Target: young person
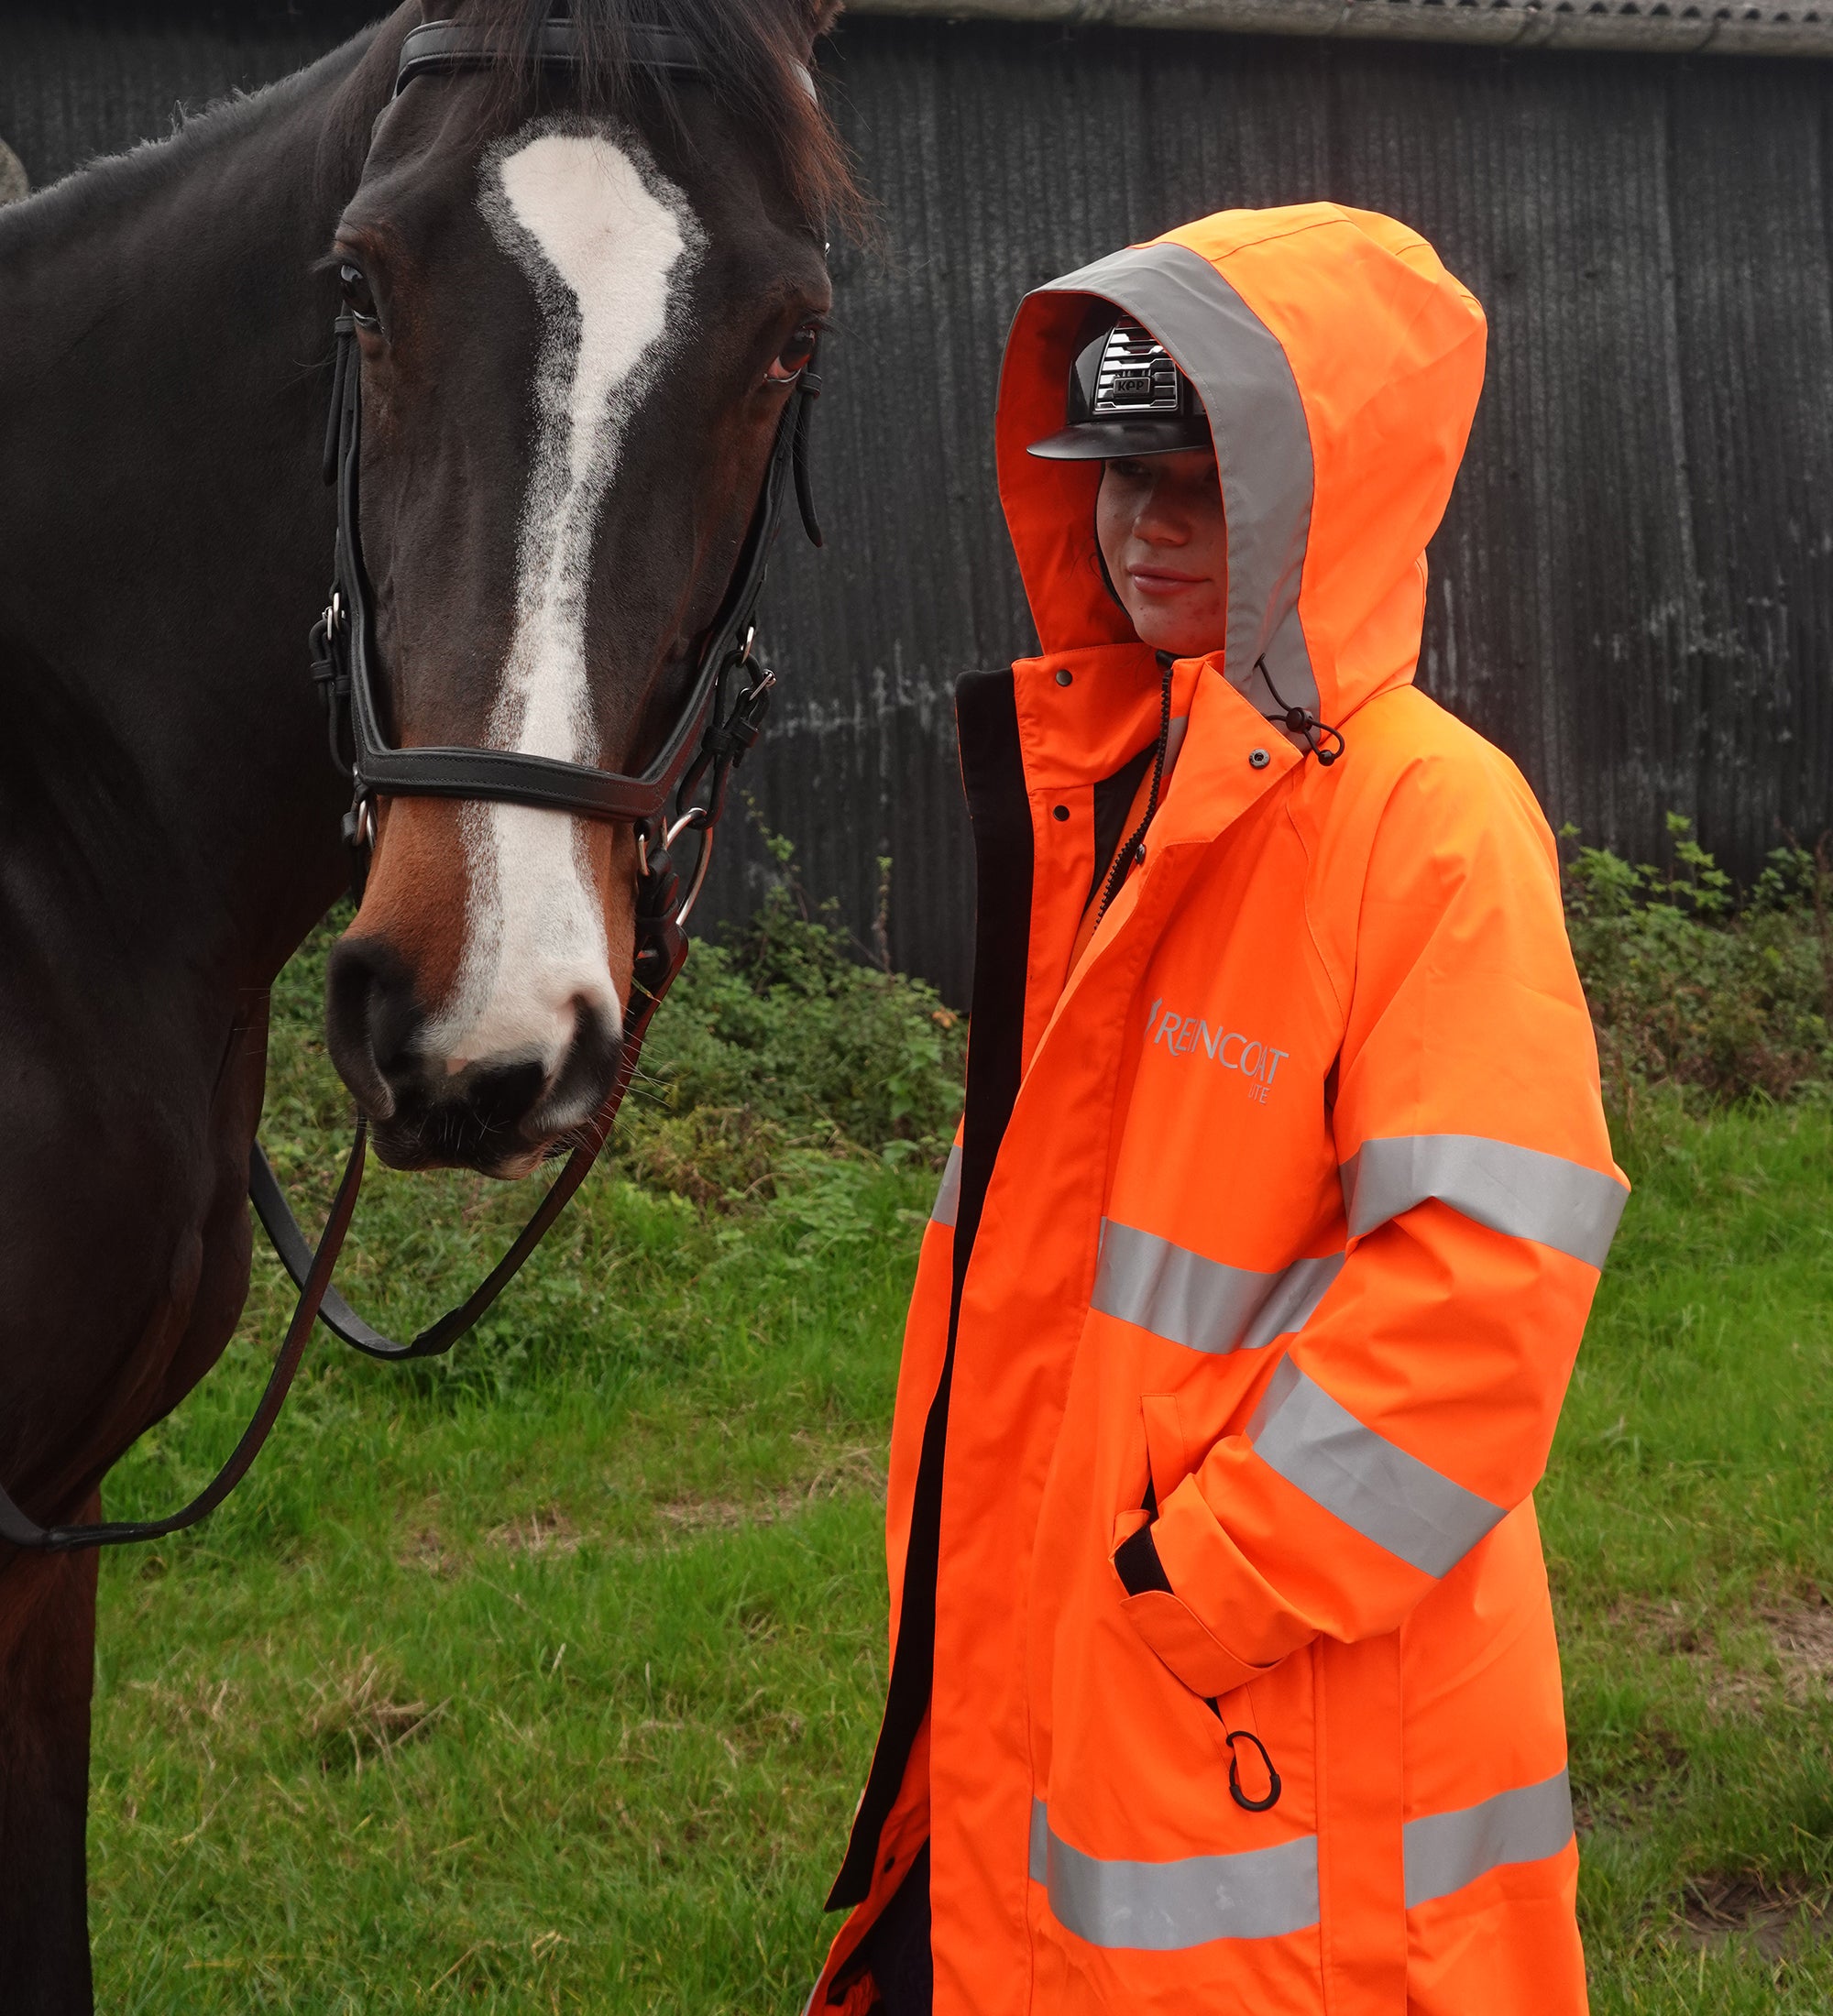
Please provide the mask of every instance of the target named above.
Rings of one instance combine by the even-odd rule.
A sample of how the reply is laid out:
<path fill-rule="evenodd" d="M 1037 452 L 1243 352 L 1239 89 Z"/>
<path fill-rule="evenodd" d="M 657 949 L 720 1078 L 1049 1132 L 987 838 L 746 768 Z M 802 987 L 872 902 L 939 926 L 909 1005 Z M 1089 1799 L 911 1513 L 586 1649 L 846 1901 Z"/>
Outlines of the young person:
<path fill-rule="evenodd" d="M 888 1513 L 893 1660 L 883 1731 L 832 1902 L 853 1907 L 811 2001 L 812 2011 L 1130 2016 L 1572 2016 L 1586 2006 L 1559 1667 L 1531 1496 L 1626 1186 L 1609 1154 L 1589 1021 L 1565 941 L 1553 838 L 1513 764 L 1415 688 L 1431 539 L 1463 452 L 1484 371 L 1483 314 L 1419 236 L 1384 216 L 1317 205 L 1213 215 L 1029 295 L 1009 337 L 997 428 L 1002 495 L 1044 654 L 960 685 L 960 748 L 979 856 L 977 957 L 965 1118 L 922 1253 L 898 1396 Z"/>

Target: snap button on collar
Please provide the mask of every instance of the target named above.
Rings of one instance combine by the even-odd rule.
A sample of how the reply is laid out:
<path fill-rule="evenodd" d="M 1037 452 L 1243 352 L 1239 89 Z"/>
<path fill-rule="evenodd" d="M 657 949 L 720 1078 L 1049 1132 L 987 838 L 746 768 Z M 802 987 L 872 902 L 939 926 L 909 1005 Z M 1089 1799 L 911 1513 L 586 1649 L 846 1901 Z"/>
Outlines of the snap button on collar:
<path fill-rule="evenodd" d="M 1250 766 L 1257 770 L 1261 770 L 1267 767 L 1271 761 L 1268 749 L 1256 747 L 1249 754 Z"/>
<path fill-rule="evenodd" d="M 1072 684 L 1073 674 L 1068 667 L 1058 668 L 1055 676 L 1056 682 L 1059 686 L 1066 687 Z"/>

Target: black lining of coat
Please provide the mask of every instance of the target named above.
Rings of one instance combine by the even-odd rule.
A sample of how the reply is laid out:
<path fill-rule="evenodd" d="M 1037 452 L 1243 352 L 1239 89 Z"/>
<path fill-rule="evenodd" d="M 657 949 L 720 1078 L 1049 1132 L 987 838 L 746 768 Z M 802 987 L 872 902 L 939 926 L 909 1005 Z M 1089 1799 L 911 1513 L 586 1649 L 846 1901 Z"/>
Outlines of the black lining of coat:
<path fill-rule="evenodd" d="M 1019 1089 L 1034 866 L 1034 844 L 1017 723 L 1015 678 L 1009 672 L 968 674 L 957 683 L 956 704 L 962 774 L 976 848 L 975 959 L 959 1204 L 953 1240 L 953 1277 L 947 1350 L 923 1435 L 905 1571 L 897 1643 L 881 1733 L 843 1864 L 828 1900 L 829 1911 L 863 1902 L 872 1883 L 882 1829 L 894 1806 L 932 1690 L 944 1450 L 962 1287 L 993 1164 Z"/>
<path fill-rule="evenodd" d="M 1142 1528 L 1123 1543 L 1114 1555 L 1114 1564 L 1123 1585 L 1131 1596 L 1152 1592 L 1173 1593 L 1158 1555 L 1150 1525 Z"/>
<path fill-rule="evenodd" d="M 1093 832 L 1095 865 L 1086 902 L 1095 903 L 1104 884 L 1115 853 L 1125 833 L 1126 822 L 1139 787 L 1150 767 L 1157 743 L 1148 742 L 1115 773 L 1095 784 L 1093 791 Z"/>

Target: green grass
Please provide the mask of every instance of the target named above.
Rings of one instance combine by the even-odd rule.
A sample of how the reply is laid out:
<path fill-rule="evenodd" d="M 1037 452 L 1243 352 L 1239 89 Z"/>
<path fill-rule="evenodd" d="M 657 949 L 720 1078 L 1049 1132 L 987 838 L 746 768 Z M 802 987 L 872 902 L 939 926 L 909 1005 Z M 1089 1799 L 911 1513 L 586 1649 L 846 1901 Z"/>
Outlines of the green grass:
<path fill-rule="evenodd" d="M 828 1166 L 751 1217 L 713 1221 L 615 1176 L 597 1176 L 483 1334 L 444 1365 L 391 1370 L 316 1345 L 295 1401 L 245 1488 L 199 1533 L 104 1561 L 93 1828 L 98 2000 L 116 2012 L 488 2011 L 798 2011 L 827 1934 L 820 1908 L 875 1730 L 884 1679 L 881 1481 L 904 1299 L 932 1178 L 859 1159 Z M 1583 1910 L 1599 2011 L 1821 2010 L 1833 2003 L 1833 1945 L 1796 1931 L 1780 1960 L 1741 1935 L 1700 1945 L 1685 1920 L 1689 1900 L 1817 1901 L 1833 1881 L 1833 1725 L 1820 1589 L 1833 1590 L 1833 1118 L 1807 1112 L 1700 1123 L 1655 1117 L 1628 1146 L 1639 1187 L 1601 1296 L 1541 1505 L 1566 1652 L 1575 1783 L 1586 1825 Z M 358 1301 L 407 1323 L 493 1256 L 527 1194 L 464 1179 L 377 1176 L 366 1196 L 348 1280 Z M 162 1510 L 203 1480 L 249 1408 L 287 1304 L 265 1264 L 244 1336 L 215 1376 L 116 1472 L 110 1511 Z M 300 1196 L 323 1210 L 343 1109 L 309 1035 L 310 961 L 293 974 L 270 1100 L 269 1141 Z"/>
<path fill-rule="evenodd" d="M 865 1162 L 840 1163 L 737 1226 L 606 1175 L 595 1178 L 480 1336 L 435 1364 L 394 1369 L 320 1345 L 250 1481 L 196 1534 L 104 1561 L 92 1837 L 99 2001 L 110 2011 L 798 2009 L 819 1954 L 820 1904 L 883 1687 L 882 1463 L 914 1232 L 934 1180 Z M 469 1286 L 529 1206 L 527 1189 L 374 1172 L 347 1276 L 359 1305 L 399 1325 L 433 1313 L 429 1289 Z M 143 1440 L 110 1484 L 110 1511 L 170 1506 L 199 1485 L 239 1429 L 291 1301 L 271 1262 L 261 1263 L 245 1341 L 178 1416 Z M 322 1211 L 335 1177 L 341 1104 L 297 1013 L 276 1057 L 268 1140 L 299 1197 Z M 292 977 L 293 1007 L 311 995 L 311 972 Z"/>
<path fill-rule="evenodd" d="M 1575 1786 L 1586 1821 L 1582 1914 L 1599 2011 L 1815 2010 L 1833 2008 L 1833 1940 L 1813 1938 L 1833 1874 L 1833 1115 L 1803 1108 L 1690 1123 L 1655 1113 L 1625 1145 L 1637 1189 L 1599 1294 L 1540 1503 L 1563 1638 Z M 1773 1908 L 1772 1932 L 1796 1918 L 1779 1955 L 1749 1937 L 1699 1939 L 1713 1901 L 1733 1920 L 1748 1906 Z"/>

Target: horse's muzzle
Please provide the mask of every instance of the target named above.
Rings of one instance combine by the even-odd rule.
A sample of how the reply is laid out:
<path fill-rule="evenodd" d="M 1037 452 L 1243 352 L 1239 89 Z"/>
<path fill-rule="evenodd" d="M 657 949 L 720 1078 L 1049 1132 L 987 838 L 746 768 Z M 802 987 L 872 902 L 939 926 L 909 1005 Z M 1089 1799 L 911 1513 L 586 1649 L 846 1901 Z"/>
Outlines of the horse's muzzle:
<path fill-rule="evenodd" d="M 457 1166 L 497 1177 L 524 1176 L 592 1119 L 610 1092 L 620 1048 L 620 1031 L 598 1005 L 580 995 L 557 1011 L 564 1027 L 547 1056 L 532 1055 L 527 1044 L 507 1054 L 456 1060 L 440 1053 L 405 961 L 383 939 L 347 937 L 334 949 L 327 976 L 326 1028 L 332 1058 L 370 1124 L 377 1151 L 387 1164 L 401 1170 Z"/>

